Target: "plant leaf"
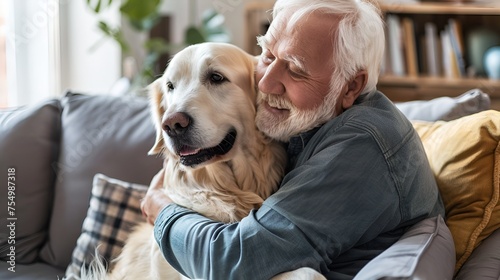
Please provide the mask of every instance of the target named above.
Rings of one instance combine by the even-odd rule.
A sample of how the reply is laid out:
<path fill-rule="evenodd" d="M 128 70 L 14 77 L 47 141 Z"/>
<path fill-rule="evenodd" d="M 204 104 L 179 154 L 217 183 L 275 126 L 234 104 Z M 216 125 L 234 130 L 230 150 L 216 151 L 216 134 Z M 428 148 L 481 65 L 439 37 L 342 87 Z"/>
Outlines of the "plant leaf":
<path fill-rule="evenodd" d="M 206 41 L 205 36 L 203 35 L 201 30 L 193 26 L 191 26 L 186 30 L 185 37 L 185 44 L 188 45 L 196 44 L 201 43 Z"/>
<path fill-rule="evenodd" d="M 173 53 L 179 46 L 170 43 L 164 39 L 162 38 L 151 38 L 145 42 L 145 46 L 146 50 L 150 53 L 156 53 L 160 55 L 168 53 Z"/>
<path fill-rule="evenodd" d="M 231 40 L 228 34 L 228 32 L 224 24 L 225 19 L 223 15 L 218 13 L 213 9 L 209 9 L 204 12 L 203 17 L 201 29 L 206 41 L 219 42 L 230 42 Z"/>
<path fill-rule="evenodd" d="M 97 14 L 100 13 L 103 9 L 108 7 L 112 5 L 113 0 L 108 0 L 107 3 L 104 3 L 103 0 L 86 0 L 87 5 L 93 12 Z"/>
<path fill-rule="evenodd" d="M 98 26 L 101 31 L 107 36 L 115 40 L 120 46 L 123 52 L 128 52 L 129 48 L 129 45 L 127 44 L 121 29 L 118 28 L 114 29 L 104 22 L 103 21 L 99 21 Z"/>
<path fill-rule="evenodd" d="M 205 26 L 207 26 L 210 21 L 215 17 L 218 15 L 219 15 L 215 9 L 209 9 L 205 11 L 204 11 L 202 15 L 202 24 Z"/>
<path fill-rule="evenodd" d="M 98 0 L 97 4 L 94 10 L 95 10 L 96 13 L 99 13 L 100 11 L 101 6 L 102 2 L 101 0 Z"/>
<path fill-rule="evenodd" d="M 131 20 L 140 21 L 149 17 L 157 13 L 157 10 L 161 0 L 126 0 L 120 8 L 121 13 L 125 15 Z"/>
<path fill-rule="evenodd" d="M 99 20 L 98 25 L 99 29 L 106 34 L 106 35 L 111 36 L 111 27 L 109 27 L 109 26 L 106 22 L 100 21 Z"/>
<path fill-rule="evenodd" d="M 149 30 L 157 24 L 160 18 L 161 17 L 157 14 L 152 14 L 150 17 L 139 20 L 128 19 L 132 27 L 139 31 L 147 31 Z"/>

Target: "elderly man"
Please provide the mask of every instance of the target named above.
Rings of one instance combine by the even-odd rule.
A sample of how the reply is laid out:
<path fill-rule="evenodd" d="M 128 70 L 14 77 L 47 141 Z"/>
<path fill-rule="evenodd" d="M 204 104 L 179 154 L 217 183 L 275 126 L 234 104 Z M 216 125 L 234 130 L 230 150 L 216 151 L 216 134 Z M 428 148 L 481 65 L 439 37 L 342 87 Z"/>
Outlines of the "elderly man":
<path fill-rule="evenodd" d="M 258 63 L 256 76 L 262 95 L 258 103 L 257 126 L 270 137 L 288 143 L 289 168 L 278 191 L 267 199 L 259 210 L 252 212 L 238 224 L 224 224 L 215 222 L 174 204 L 154 187 L 161 179 L 155 178 L 142 206 L 150 221 L 155 221 L 155 236 L 165 257 L 176 269 L 192 278 L 215 279 L 268 279 L 279 273 L 303 267 L 313 268 L 329 279 L 350 279 L 369 261 L 398 240 L 408 227 L 425 218 L 444 213 L 435 181 L 419 138 L 408 121 L 376 87 L 384 46 L 383 24 L 377 8 L 368 2 L 356 0 L 277 0 L 273 12 L 273 21 L 267 33 L 258 40 L 263 50 Z"/>

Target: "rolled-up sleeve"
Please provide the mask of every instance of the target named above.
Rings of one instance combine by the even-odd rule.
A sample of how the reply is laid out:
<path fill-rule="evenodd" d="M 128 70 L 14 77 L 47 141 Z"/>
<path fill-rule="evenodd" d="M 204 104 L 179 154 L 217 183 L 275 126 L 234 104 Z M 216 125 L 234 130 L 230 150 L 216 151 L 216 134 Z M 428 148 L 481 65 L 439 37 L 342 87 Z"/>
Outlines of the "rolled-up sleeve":
<path fill-rule="evenodd" d="M 315 248 L 305 241 L 300 229 L 271 209 L 265 206 L 258 211 L 252 211 L 250 215 L 238 223 L 226 224 L 215 222 L 180 206 L 174 205 L 169 205 L 160 212 L 155 225 L 155 237 L 165 257 L 173 267 L 183 274 L 191 278 L 212 279 L 268 279 L 280 272 L 304 266 L 312 267 L 319 271 L 322 265 L 326 267 L 320 255 L 316 253 Z"/>

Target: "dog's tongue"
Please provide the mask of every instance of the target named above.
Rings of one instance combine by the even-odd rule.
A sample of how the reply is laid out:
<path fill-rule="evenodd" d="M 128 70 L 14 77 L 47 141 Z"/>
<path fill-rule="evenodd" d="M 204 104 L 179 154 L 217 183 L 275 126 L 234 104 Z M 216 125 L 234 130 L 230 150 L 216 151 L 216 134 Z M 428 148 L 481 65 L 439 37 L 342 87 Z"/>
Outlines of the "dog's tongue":
<path fill-rule="evenodd" d="M 187 146 L 183 146 L 179 153 L 180 156 L 186 156 L 193 155 L 199 152 L 200 150 L 201 149 L 197 149 Z"/>

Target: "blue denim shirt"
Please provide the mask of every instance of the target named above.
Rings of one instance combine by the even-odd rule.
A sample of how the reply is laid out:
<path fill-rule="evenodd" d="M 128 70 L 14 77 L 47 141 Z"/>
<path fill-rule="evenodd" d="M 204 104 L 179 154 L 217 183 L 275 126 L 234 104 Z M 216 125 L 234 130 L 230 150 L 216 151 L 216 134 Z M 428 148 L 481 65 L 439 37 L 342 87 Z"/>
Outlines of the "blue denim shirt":
<path fill-rule="evenodd" d="M 329 279 L 351 279 L 370 260 L 394 243 L 409 226 L 425 218 L 440 214 L 444 216 L 444 210 L 435 181 L 419 138 L 411 124 L 381 92 L 373 92 L 359 98 L 354 106 L 319 128 L 290 141 L 289 152 L 295 151 L 289 172 L 285 175 L 279 190 L 265 201 L 260 209 L 253 211 L 239 223 L 224 224 L 210 220 L 190 210 L 172 204 L 162 210 L 155 223 L 155 237 L 165 257 L 175 269 L 192 278 L 213 279 L 268 279 L 279 273 L 302 267 L 310 267 L 319 271 Z M 302 144 L 303 149 L 296 149 L 295 143 Z"/>

